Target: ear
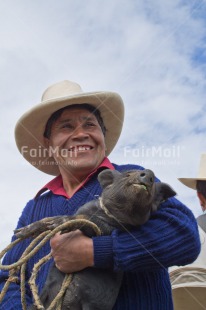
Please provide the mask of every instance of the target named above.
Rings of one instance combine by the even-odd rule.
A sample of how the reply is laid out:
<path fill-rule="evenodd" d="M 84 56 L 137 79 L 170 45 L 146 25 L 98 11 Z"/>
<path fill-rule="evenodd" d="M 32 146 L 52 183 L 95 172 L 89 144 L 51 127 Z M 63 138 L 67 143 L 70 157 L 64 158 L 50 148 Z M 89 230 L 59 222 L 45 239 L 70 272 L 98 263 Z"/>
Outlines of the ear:
<path fill-rule="evenodd" d="M 49 139 L 44 137 L 44 145 L 47 147 L 45 148 L 49 148 Z"/>
<path fill-rule="evenodd" d="M 165 183 L 160 182 L 156 182 L 155 185 L 155 194 L 154 201 L 152 207 L 152 211 L 156 211 L 161 203 L 168 199 L 168 198 L 172 197 L 176 195 L 176 193 L 172 188 L 172 187 Z"/>
<path fill-rule="evenodd" d="M 202 193 L 201 192 L 197 192 L 198 200 L 199 198 L 200 205 L 203 211 L 206 209 L 206 199 Z"/>
<path fill-rule="evenodd" d="M 197 192 L 197 195 L 199 199 L 200 203 L 201 206 L 203 204 L 205 200 L 204 197 L 201 192 Z"/>
<path fill-rule="evenodd" d="M 157 183 L 157 187 L 159 187 L 159 191 L 161 192 L 162 196 L 162 200 L 165 200 L 176 195 L 176 193 L 172 188 L 171 186 L 165 183 L 157 182 L 156 185 Z"/>
<path fill-rule="evenodd" d="M 99 173 L 98 177 L 98 181 L 99 181 L 102 188 L 108 187 L 107 186 L 112 184 L 114 180 L 114 178 L 121 175 L 121 173 L 116 170 L 114 170 L 106 169 Z"/>
<path fill-rule="evenodd" d="M 48 150 L 48 155 L 49 157 L 53 157 L 52 148 L 50 148 L 50 140 L 49 139 L 44 137 L 44 144 L 45 148 Z"/>

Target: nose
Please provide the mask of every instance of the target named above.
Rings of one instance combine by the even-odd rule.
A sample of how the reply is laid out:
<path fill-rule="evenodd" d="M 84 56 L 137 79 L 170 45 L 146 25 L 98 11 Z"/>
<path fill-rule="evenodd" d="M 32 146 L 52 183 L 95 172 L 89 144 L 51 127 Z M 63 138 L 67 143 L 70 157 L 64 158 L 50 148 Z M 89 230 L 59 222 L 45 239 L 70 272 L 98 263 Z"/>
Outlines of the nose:
<path fill-rule="evenodd" d="M 147 169 L 146 169 L 142 171 L 139 176 L 140 182 L 146 185 L 152 185 L 154 182 L 154 174 L 151 170 Z"/>
<path fill-rule="evenodd" d="M 87 132 L 80 126 L 79 126 L 73 131 L 72 138 L 75 139 L 85 139 L 89 136 Z"/>

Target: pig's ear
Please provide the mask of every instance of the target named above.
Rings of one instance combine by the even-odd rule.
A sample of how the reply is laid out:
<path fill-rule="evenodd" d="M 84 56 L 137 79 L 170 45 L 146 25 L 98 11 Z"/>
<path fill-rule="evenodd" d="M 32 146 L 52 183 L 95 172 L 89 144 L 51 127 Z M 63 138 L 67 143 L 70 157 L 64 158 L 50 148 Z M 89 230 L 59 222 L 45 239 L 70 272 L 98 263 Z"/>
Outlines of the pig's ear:
<path fill-rule="evenodd" d="M 172 187 L 165 183 L 160 182 L 156 182 L 158 183 L 155 183 L 155 195 L 152 207 L 152 211 L 156 211 L 161 203 L 168 199 L 168 198 L 172 197 L 176 195 L 176 193 L 172 188 Z"/>
<path fill-rule="evenodd" d="M 109 185 L 111 185 L 116 177 L 121 175 L 121 173 L 116 170 L 114 170 L 106 169 L 99 173 L 98 177 L 98 181 L 99 181 L 102 188 L 104 188 L 108 186 Z"/>

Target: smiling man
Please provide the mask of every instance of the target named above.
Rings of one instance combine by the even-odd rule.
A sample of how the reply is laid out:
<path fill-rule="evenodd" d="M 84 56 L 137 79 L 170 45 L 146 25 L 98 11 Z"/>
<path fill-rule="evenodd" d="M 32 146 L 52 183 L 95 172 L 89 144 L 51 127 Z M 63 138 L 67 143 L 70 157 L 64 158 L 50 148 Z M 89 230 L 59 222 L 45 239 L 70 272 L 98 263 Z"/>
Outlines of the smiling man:
<path fill-rule="evenodd" d="M 44 134 L 45 138 L 45 144 L 51 151 L 55 160 L 58 164 L 61 176 L 63 181 L 63 185 L 66 190 L 67 194 L 71 197 L 84 180 L 87 175 L 101 164 L 105 156 L 105 143 L 104 139 L 105 131 L 104 125 L 99 112 L 89 104 L 80 105 L 72 105 L 69 107 L 64 108 L 54 113 L 50 118 L 47 124 L 46 129 Z"/>
<path fill-rule="evenodd" d="M 102 190 L 97 179 L 99 173 L 104 169 L 110 169 L 122 172 L 128 170 L 145 169 L 137 165 L 128 164 L 118 165 L 109 161 L 108 156 L 116 144 L 121 133 L 124 115 L 124 107 L 121 97 L 115 92 L 96 92 L 84 93 L 78 84 L 68 81 L 63 81 L 51 86 L 44 92 L 41 103 L 23 115 L 17 123 L 15 133 L 17 147 L 26 160 L 39 170 L 55 177 L 38 192 L 35 198 L 30 200 L 24 209 L 16 227 L 20 228 L 47 217 L 62 215 L 72 215 L 86 202 L 96 199 L 101 194 Z M 34 264 L 51 250 L 57 268 L 65 273 L 80 271 L 88 267 L 123 271 L 124 275 L 118 297 L 114 306 L 113 310 L 172 310 L 173 306 L 168 267 L 175 265 L 184 265 L 193 262 L 199 254 L 200 248 L 199 236 L 196 221 L 191 211 L 175 198 L 171 198 L 162 204 L 157 212 L 153 213 L 147 223 L 128 232 L 121 232 L 117 229 L 112 232 L 111 236 L 104 236 L 89 238 L 78 231 L 61 235 L 57 233 L 50 242 L 43 246 L 27 265 L 26 274 L 26 282 L 30 277 Z M 12 282 L 0 308 L 4 310 L 22 309 L 20 294 L 20 282 Z M 7 265 L 17 261 L 31 241 L 26 239 L 8 252 L 4 258 L 3 263 Z M 51 260 L 41 267 L 41 276 L 37 278 L 37 285 L 40 293 L 47 279 Z M 0 289 L 2 289 L 8 276 L 8 272 L 2 271 L 0 275 Z M 27 285 L 26 297 L 28 306 L 32 303 L 31 291 Z"/>

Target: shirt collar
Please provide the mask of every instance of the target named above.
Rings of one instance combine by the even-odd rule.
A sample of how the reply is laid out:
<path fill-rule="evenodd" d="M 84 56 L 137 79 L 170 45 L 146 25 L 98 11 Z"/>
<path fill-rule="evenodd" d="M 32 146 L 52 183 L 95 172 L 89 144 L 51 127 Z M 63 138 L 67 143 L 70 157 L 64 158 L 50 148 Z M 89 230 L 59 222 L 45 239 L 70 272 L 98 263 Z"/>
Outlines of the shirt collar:
<path fill-rule="evenodd" d="M 67 194 L 63 186 L 62 176 L 60 175 L 56 177 L 49 182 L 39 190 L 35 197 L 36 198 L 46 191 L 48 190 L 52 191 L 52 193 L 57 195 L 61 195 L 67 198 L 70 198 Z M 115 168 L 107 157 L 105 157 L 101 164 L 93 171 L 90 173 L 82 184 L 77 190 L 78 190 L 83 187 L 94 174 L 102 168 L 107 168 L 113 170 L 115 170 Z"/>

